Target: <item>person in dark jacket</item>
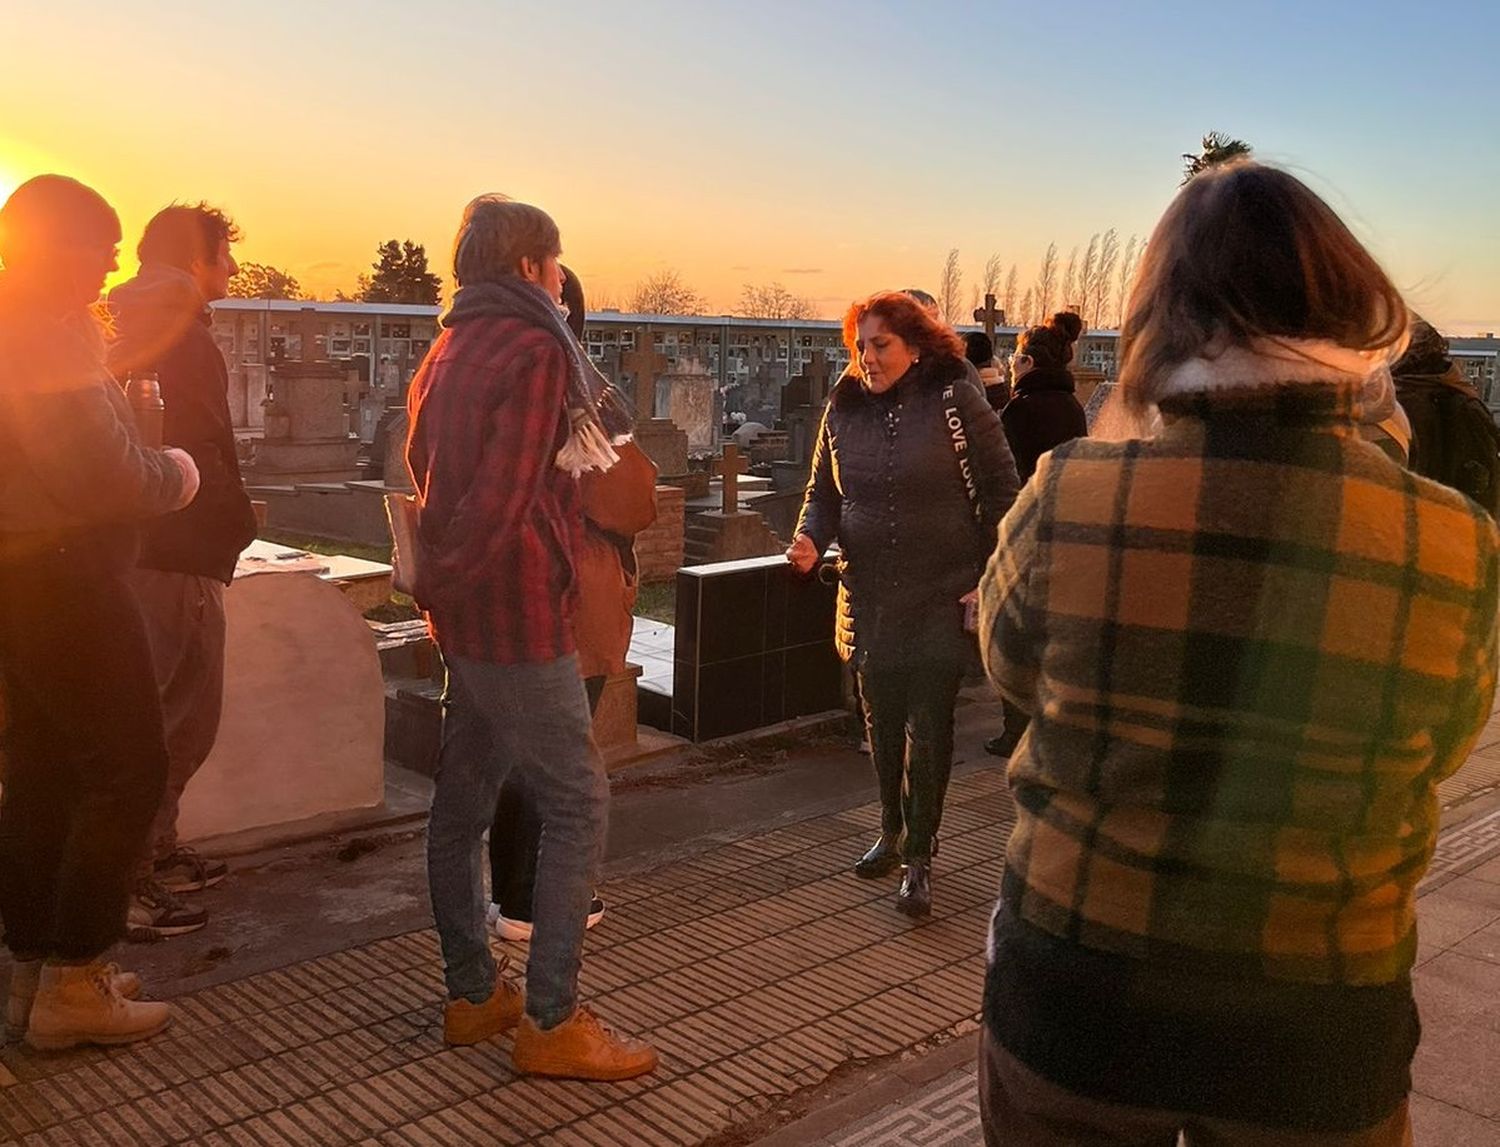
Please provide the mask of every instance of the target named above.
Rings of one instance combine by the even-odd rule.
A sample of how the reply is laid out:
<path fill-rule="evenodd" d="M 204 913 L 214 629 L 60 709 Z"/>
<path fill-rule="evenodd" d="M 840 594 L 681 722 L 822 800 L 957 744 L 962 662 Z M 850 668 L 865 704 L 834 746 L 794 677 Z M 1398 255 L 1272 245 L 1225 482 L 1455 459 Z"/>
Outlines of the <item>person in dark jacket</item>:
<path fill-rule="evenodd" d="M 905 866 L 897 907 L 914 916 L 931 911 L 931 862 L 952 760 L 953 708 L 973 639 L 965 630 L 965 611 L 997 534 L 997 525 L 1017 495 L 1018 477 L 997 416 L 967 379 L 961 339 L 905 294 L 881 293 L 853 305 L 844 319 L 844 338 L 855 364 L 835 386 L 824 414 L 803 507 L 788 558 L 799 572 L 809 573 L 833 540 L 841 545 L 837 646 L 858 674 L 882 807 L 881 835 L 854 868 L 859 876 L 875 878 Z"/>
<path fill-rule="evenodd" d="M 230 250 L 238 229 L 221 211 L 201 204 L 169 206 L 148 222 L 137 250 L 140 273 L 110 293 L 109 305 L 115 328 L 108 361 L 117 379 L 142 370 L 157 373 L 164 406 L 163 441 L 192 455 L 202 478 L 199 493 L 191 505 L 152 523 L 144 533 L 140 561 L 132 579 L 150 637 L 170 759 L 167 786 L 135 879 L 128 925 L 131 939 L 154 940 L 194 931 L 206 925 L 207 913 L 178 899 L 177 893 L 210 887 L 225 878 L 227 865 L 177 844 L 176 824 L 182 792 L 213 748 L 221 717 L 225 650 L 224 588 L 232 579 L 238 555 L 254 538 L 257 524 L 240 475 L 227 396 L 228 367 L 211 334 L 209 303 L 225 296 L 238 267 Z"/>
<path fill-rule="evenodd" d="M 1074 346 L 1082 331 L 1082 319 L 1073 312 L 1059 312 L 1043 325 L 1030 327 L 1018 336 L 1016 351 L 1011 358 L 1012 397 L 1001 417 L 1023 484 L 1034 473 L 1039 456 L 1066 442 L 1088 434 L 1085 412 L 1075 396 L 1075 384 L 1068 366 L 1074 357 Z"/>
<path fill-rule="evenodd" d="M 1010 398 L 1010 386 L 995 358 L 993 340 L 982 331 L 972 331 L 963 336 L 967 361 L 977 370 L 987 401 L 997 413 L 1003 410 Z"/>
<path fill-rule="evenodd" d="M 1000 417 L 1015 457 L 1021 482 L 1029 481 L 1042 455 L 1066 442 L 1088 435 L 1087 415 L 1075 395 L 1075 384 L 1067 365 L 1073 360 L 1074 346 L 1082 331 L 1082 319 L 1074 312 L 1058 312 L 1047 324 L 1031 327 L 1019 334 L 1016 349 L 1011 358 L 1012 397 Z M 985 750 L 994 756 L 1010 757 L 1029 723 L 1025 712 L 1008 700 L 1003 700 L 1003 733 L 985 741 Z"/>
<path fill-rule="evenodd" d="M 65 177 L 44 174 L 20 186 L 0 209 L 0 530 L 0 680 L 5 694 L 5 775 L 0 807 L 0 918 L 13 960 L 7 1012 L 8 1033 L 46 1050 L 88 1042 L 120 1044 L 150 1037 L 170 1022 L 167 1004 L 136 1002 L 140 979 L 114 971 L 102 958 L 124 931 L 130 877 L 162 795 L 167 769 L 167 753 L 147 634 L 128 577 L 137 557 L 137 528 L 146 519 L 184 507 L 198 490 L 198 469 L 186 451 L 143 447 L 123 392 L 106 370 L 104 338 L 92 310 L 107 275 L 116 268 L 119 218 L 99 193 Z"/>

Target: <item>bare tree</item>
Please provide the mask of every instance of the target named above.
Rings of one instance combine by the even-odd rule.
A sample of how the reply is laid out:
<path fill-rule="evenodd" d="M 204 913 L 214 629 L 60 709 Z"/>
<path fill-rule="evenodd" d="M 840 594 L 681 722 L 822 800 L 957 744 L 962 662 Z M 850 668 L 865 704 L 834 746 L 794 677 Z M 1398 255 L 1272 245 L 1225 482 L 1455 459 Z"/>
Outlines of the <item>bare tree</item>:
<path fill-rule="evenodd" d="M 980 290 L 980 285 L 977 283 L 971 286 L 970 297 L 970 304 L 968 312 L 964 317 L 964 321 L 971 321 L 969 316 L 979 311 L 982 302 Z"/>
<path fill-rule="evenodd" d="M 1057 308 L 1062 310 L 1078 306 L 1078 265 L 1079 249 L 1076 245 L 1071 251 L 1063 280 L 1062 295 Z M 1050 315 L 1044 313 L 1043 322 Z"/>
<path fill-rule="evenodd" d="M 1113 278 L 1120 256 L 1118 231 L 1111 227 L 1103 234 L 1098 257 L 1089 291 L 1092 310 L 1091 326 L 1098 327 L 1104 324 L 1110 311 L 1111 298 L 1114 287 Z"/>
<path fill-rule="evenodd" d="M 1100 255 L 1100 235 L 1096 232 L 1090 238 L 1080 270 L 1077 288 L 1079 297 L 1079 312 L 1086 325 L 1092 325 L 1090 317 L 1091 301 Z"/>
<path fill-rule="evenodd" d="M 962 273 L 959 264 L 959 250 L 955 248 L 949 250 L 940 278 L 938 291 L 936 297 L 940 315 L 944 321 L 953 326 L 962 320 Z"/>
<path fill-rule="evenodd" d="M 1123 325 L 1123 315 L 1136 272 L 1145 244 L 1139 243 L 1136 235 L 1131 235 L 1120 267 L 1118 296 L 1115 323 L 1117 328 Z"/>
<path fill-rule="evenodd" d="M 1032 325 L 1035 314 L 1037 292 L 1036 288 L 1028 288 L 1021 303 L 1017 324 L 1024 328 Z"/>
<path fill-rule="evenodd" d="M 687 315 L 701 313 L 706 305 L 704 297 L 682 281 L 680 273 L 674 269 L 667 269 L 648 277 L 635 285 L 629 304 L 631 312 L 642 314 Z"/>
<path fill-rule="evenodd" d="M 992 253 L 985 263 L 982 280 L 981 294 L 999 294 L 1003 268 L 1003 264 L 1000 259 L 998 253 Z"/>
<path fill-rule="evenodd" d="M 1057 285 L 1057 269 L 1058 259 L 1056 243 L 1052 242 L 1048 247 L 1039 270 L 1035 285 L 1031 292 L 1033 308 L 1026 308 L 1029 320 L 1035 313 L 1050 314 Z"/>
<path fill-rule="evenodd" d="M 619 295 L 613 288 L 602 286 L 596 289 L 586 288 L 585 295 L 586 305 L 589 313 L 621 309 L 621 301 Z"/>
<path fill-rule="evenodd" d="M 1019 322 L 1019 315 L 1016 309 L 1019 300 L 1018 291 L 1019 267 L 1013 263 L 1005 279 L 1002 307 L 1006 315 L 1006 322 L 1013 324 Z"/>
<path fill-rule="evenodd" d="M 811 301 L 805 297 L 796 295 L 777 281 L 767 285 L 757 286 L 747 284 L 743 286 L 738 312 L 743 317 L 772 319 L 809 319 L 815 317 L 815 309 Z"/>

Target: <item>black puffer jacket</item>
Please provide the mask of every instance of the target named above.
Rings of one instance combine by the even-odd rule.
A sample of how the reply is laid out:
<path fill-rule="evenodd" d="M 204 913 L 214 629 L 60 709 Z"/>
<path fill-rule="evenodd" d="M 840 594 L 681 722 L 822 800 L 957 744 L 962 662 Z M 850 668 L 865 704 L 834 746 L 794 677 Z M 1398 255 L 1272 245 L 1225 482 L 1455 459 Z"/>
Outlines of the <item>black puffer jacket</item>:
<path fill-rule="evenodd" d="M 797 532 L 807 534 L 821 551 L 837 538 L 842 551 L 837 642 L 841 657 L 884 665 L 964 659 L 973 640 L 963 633 L 961 597 L 974 588 L 996 541 L 998 523 L 1013 502 L 1020 484 L 998 417 L 966 378 L 959 359 L 919 362 L 885 395 L 871 395 L 856 376 L 847 373 L 833 389 L 822 423 Z M 977 493 L 977 517 L 962 475 L 949 411 L 967 439 L 967 457 Z"/>
<path fill-rule="evenodd" d="M 1037 368 L 1027 373 L 1015 384 L 1012 395 L 1001 416 L 1006 436 L 1013 452 L 1022 483 L 1029 480 L 1041 455 L 1068 441 L 1088 435 L 1088 426 L 1083 407 L 1076 398 L 1074 378 L 1066 368 Z"/>

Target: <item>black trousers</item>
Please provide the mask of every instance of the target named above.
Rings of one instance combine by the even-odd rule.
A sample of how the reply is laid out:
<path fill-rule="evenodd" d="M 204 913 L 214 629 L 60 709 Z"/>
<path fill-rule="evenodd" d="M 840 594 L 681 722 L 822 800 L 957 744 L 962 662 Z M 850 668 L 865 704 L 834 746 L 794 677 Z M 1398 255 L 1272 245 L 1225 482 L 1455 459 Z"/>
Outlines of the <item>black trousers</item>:
<path fill-rule="evenodd" d="M 130 880 L 164 790 L 169 764 L 151 654 L 141 615 L 121 564 L 85 543 L 0 568 L 0 670 L 5 702 L 4 787 L 0 803 L 0 913 L 7 947 L 20 958 L 46 957 L 78 961 L 96 959 L 123 935 Z"/>
<path fill-rule="evenodd" d="M 938 829 L 952 766 L 954 709 L 963 671 L 957 664 L 937 662 L 887 667 L 867 667 L 860 670 L 859 681 L 882 808 L 882 834 L 892 839 L 903 838 L 902 857 L 920 860 L 930 858 Z"/>
<path fill-rule="evenodd" d="M 532 897 L 535 884 L 538 848 L 544 824 L 527 794 L 521 770 L 513 769 L 502 786 L 489 837 L 489 849 L 491 869 L 491 899 L 508 919 L 528 922 L 532 921 Z M 584 678 L 591 715 L 596 711 L 607 679 L 603 676 Z"/>

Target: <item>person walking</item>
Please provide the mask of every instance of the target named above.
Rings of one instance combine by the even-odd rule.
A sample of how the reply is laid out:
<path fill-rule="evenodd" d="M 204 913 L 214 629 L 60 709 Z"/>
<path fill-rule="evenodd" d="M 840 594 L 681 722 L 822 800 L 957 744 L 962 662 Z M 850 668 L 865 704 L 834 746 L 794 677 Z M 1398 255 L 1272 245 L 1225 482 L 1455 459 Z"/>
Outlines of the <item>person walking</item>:
<path fill-rule="evenodd" d="M 1494 694 L 1499 533 L 1479 507 L 1439 484 L 1413 475 L 1360 435 L 1360 397 L 1366 378 L 1402 351 L 1408 314 L 1396 287 L 1333 211 L 1296 177 L 1268 166 L 1242 161 L 1196 175 L 1155 227 L 1126 308 L 1118 386 L 1129 407 L 1159 410 L 1163 427 L 1149 440 L 1073 440 L 1044 457 L 1007 518 L 980 588 L 980 639 L 990 678 L 1033 719 L 1007 770 L 1017 810 L 990 939 L 979 1076 L 988 1145 L 1176 1144 L 1390 1147 L 1411 1143 L 1407 1099 L 1419 1031 L 1410 975 L 1417 949 L 1417 885 L 1432 856 L 1439 826 L 1437 785 L 1460 766 L 1489 715 Z"/>
<path fill-rule="evenodd" d="M 124 930 L 129 883 L 161 798 L 169 765 L 146 628 L 129 582 L 142 521 L 189 505 L 198 487 L 198 470 L 188 452 L 143 447 L 123 392 L 106 370 L 104 337 L 92 309 L 116 264 L 121 232 L 117 214 L 97 192 L 70 178 L 43 174 L 19 186 L 0 209 L 0 534 L 0 676 L 6 700 L 5 773 L 0 806 L 0 920 L 14 961 L 7 1005 L 8 1033 L 46 1051 L 87 1043 L 120 1044 L 151 1037 L 171 1020 L 166 1003 L 137 1001 L 140 979 L 103 961 Z"/>
<path fill-rule="evenodd" d="M 882 808 L 880 836 L 854 868 L 862 877 L 879 878 L 903 866 L 897 908 L 916 917 L 931 911 L 931 865 L 952 761 L 954 704 L 974 639 L 965 629 L 965 611 L 1000 520 L 1016 496 L 1018 478 L 998 418 L 976 388 L 968 384 L 961 339 L 906 294 L 879 293 L 849 307 L 842 330 L 854 364 L 836 384 L 824 413 L 794 542 L 786 554 L 797 571 L 810 574 L 831 542 L 840 543 L 837 646 L 857 672 Z"/>
<path fill-rule="evenodd" d="M 658 1058 L 649 1043 L 614 1032 L 576 999 L 585 927 L 605 837 L 610 787 L 594 741 L 573 635 L 581 519 L 578 475 L 616 464 L 611 439 L 629 435 L 633 425 L 568 330 L 561 309 L 560 235 L 556 224 L 542 209 L 496 196 L 480 196 L 464 212 L 454 246 L 455 298 L 410 388 L 407 460 L 421 509 L 415 594 L 448 671 L 443 734 L 428 832 L 428 879 L 448 990 L 443 1036 L 451 1044 L 472 1044 L 518 1026 L 512 1061 L 522 1073 L 600 1080 L 626 1079 L 653 1070 Z M 481 857 L 502 784 L 511 768 L 522 770 L 542 821 L 525 994 L 498 969 L 487 940 Z"/>
<path fill-rule="evenodd" d="M 228 874 L 225 862 L 179 844 L 176 827 L 181 795 L 214 746 L 222 709 L 225 656 L 224 589 L 232 580 L 238 556 L 256 537 L 256 520 L 240 474 L 227 395 L 228 369 L 211 332 L 210 303 L 225 296 L 238 267 L 230 250 L 238 229 L 220 210 L 201 204 L 166 207 L 148 222 L 137 249 L 141 265 L 137 276 L 111 291 L 107 302 L 115 325 L 108 362 L 117 379 L 139 370 L 156 373 L 164 406 L 163 441 L 193 456 L 202 482 L 192 505 L 152 522 L 145 532 L 140 559 L 131 579 L 150 637 L 170 759 L 166 789 L 135 877 L 128 917 L 128 937 L 155 941 L 204 928 L 208 914 L 177 896 L 216 885 Z"/>
<path fill-rule="evenodd" d="M 583 527 L 574 557 L 578 586 L 578 603 L 572 626 L 591 717 L 596 711 L 610 675 L 623 673 L 633 630 L 633 613 L 639 581 L 633 539 L 656 520 L 656 468 L 633 441 L 615 445 L 621 460 L 605 471 L 591 471 L 579 477 Z M 489 835 L 491 878 L 490 924 L 496 936 L 507 941 L 528 941 L 532 936 L 537 854 L 544 825 L 534 802 L 527 794 L 524 775 L 514 769 L 503 784 Z M 581 346 L 587 313 L 584 295 L 578 275 L 563 266 L 562 300 L 569 328 Z M 589 907 L 585 928 L 592 928 L 603 918 L 606 903 L 595 894 Z"/>

